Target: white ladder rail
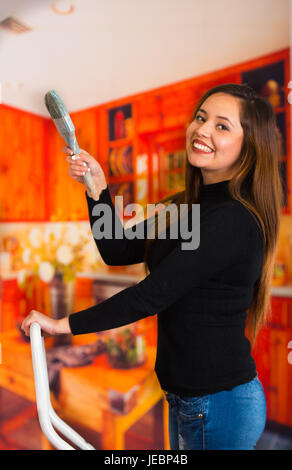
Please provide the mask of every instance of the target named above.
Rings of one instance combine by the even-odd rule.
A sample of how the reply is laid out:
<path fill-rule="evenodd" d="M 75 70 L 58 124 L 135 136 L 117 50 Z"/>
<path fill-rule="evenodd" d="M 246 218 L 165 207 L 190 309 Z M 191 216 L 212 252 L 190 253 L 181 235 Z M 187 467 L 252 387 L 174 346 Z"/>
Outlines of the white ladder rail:
<path fill-rule="evenodd" d="M 36 321 L 30 325 L 30 332 L 31 348 L 33 367 L 36 398 L 39 421 L 42 430 L 51 444 L 58 450 L 76 450 L 58 435 L 53 426 L 74 444 L 82 450 L 94 450 L 96 449 L 61 419 L 56 413 L 52 406 L 50 399 L 50 395 L 47 364 L 44 339 L 41 335 L 41 330 L 40 326 Z"/>

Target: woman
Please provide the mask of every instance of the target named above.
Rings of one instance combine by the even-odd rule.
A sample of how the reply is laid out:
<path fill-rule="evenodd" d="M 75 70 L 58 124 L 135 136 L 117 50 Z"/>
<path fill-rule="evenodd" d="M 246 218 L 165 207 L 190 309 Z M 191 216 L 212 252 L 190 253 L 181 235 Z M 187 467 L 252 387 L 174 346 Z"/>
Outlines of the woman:
<path fill-rule="evenodd" d="M 185 190 L 163 201 L 175 203 L 180 214 L 181 204 L 200 204 L 200 243 L 196 249 L 183 250 L 181 239 L 120 239 L 110 240 L 95 236 L 97 246 L 105 262 L 110 265 L 128 265 L 144 261 L 150 272 L 141 282 L 122 291 L 100 304 L 60 320 L 54 320 L 33 310 L 21 326 L 28 336 L 31 322 L 38 321 L 46 334 L 54 335 L 71 332 L 75 335 L 115 328 L 157 313 L 158 331 L 155 371 L 169 404 L 169 429 L 171 449 L 238 449 L 252 450 L 264 430 L 266 417 L 266 404 L 262 385 L 258 378 L 255 363 L 251 355 L 251 343 L 245 335 L 246 325 L 253 345 L 260 327 L 265 324 L 270 310 L 270 289 L 275 250 L 277 244 L 283 196 L 278 167 L 279 141 L 273 110 L 270 104 L 256 94 L 246 85 L 226 84 L 212 88 L 200 99 L 186 133 L 186 161 Z M 88 165 L 100 194 L 97 202 L 86 193 L 91 226 L 100 218 L 91 212 L 96 205 L 107 203 L 112 209 L 112 221 L 114 228 L 122 225 L 115 214 L 108 187 L 102 169 L 95 159 L 83 151 L 72 159 L 69 149 L 65 149 L 72 178 L 82 183 L 85 161 Z"/>

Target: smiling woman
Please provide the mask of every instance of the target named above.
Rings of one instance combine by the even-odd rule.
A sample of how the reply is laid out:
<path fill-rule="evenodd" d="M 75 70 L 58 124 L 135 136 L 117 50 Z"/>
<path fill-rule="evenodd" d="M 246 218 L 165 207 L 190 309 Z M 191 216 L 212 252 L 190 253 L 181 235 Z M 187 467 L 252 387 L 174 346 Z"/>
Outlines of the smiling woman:
<path fill-rule="evenodd" d="M 68 156 L 71 177 L 78 181 L 83 170 L 82 161 L 87 161 L 94 179 L 101 190 L 98 202 L 86 193 L 91 230 L 103 215 L 104 203 L 108 206 L 112 224 L 112 233 L 120 235 L 115 238 L 105 238 L 101 228 L 94 241 L 104 261 L 113 267 L 144 262 L 149 273 L 142 281 L 85 310 L 71 314 L 63 323 L 51 323 L 38 312 L 34 313 L 44 330 L 53 335 L 70 331 L 75 335 L 107 330 L 128 324 L 157 313 L 158 330 L 155 372 L 169 402 L 169 428 L 171 449 L 253 449 L 265 426 L 266 408 L 264 392 L 258 377 L 249 339 L 245 335 L 246 322 L 253 342 L 260 328 L 266 321 L 270 306 L 270 290 L 275 252 L 278 239 L 283 196 L 278 164 L 279 145 L 274 113 L 271 105 L 245 85 L 226 84 L 211 89 L 200 99 L 186 133 L 186 161 L 185 190 L 160 202 L 171 201 L 176 205 L 179 222 L 182 210 L 200 204 L 200 243 L 194 249 L 184 249 L 183 237 L 171 238 L 165 226 L 166 239 L 159 239 L 159 217 L 155 216 L 155 230 L 153 239 L 128 238 L 113 205 L 108 186 L 95 159 L 82 151 L 77 162 Z M 22 327 L 27 331 L 32 317 L 25 319 Z M 147 219 L 142 222 L 146 234 Z M 170 228 L 171 217 L 166 224 Z"/>

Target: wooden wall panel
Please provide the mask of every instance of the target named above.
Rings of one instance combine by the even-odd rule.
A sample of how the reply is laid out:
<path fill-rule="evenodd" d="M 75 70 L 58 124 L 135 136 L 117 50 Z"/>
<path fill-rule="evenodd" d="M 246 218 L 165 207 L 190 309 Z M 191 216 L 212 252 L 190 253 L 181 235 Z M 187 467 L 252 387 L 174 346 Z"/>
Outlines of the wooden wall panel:
<path fill-rule="evenodd" d="M 270 404 L 270 392 L 271 394 L 270 385 L 271 361 L 270 331 L 270 327 L 263 327 L 259 333 L 257 339 L 256 344 L 252 351 L 252 355 L 256 363 L 256 367 L 259 379 L 263 386 L 265 393 L 267 409 L 267 419 L 270 419 L 271 415 Z"/>
<path fill-rule="evenodd" d="M 289 385 L 291 385 L 291 366 L 288 362 L 288 343 L 292 337 L 292 329 L 271 329 L 270 333 L 271 345 L 271 365 L 270 363 L 271 371 L 270 382 L 271 400 L 270 419 L 284 425 L 291 425 L 291 414 L 290 397 L 291 389 Z"/>
<path fill-rule="evenodd" d="M 162 111 L 163 121 L 164 127 L 169 128 L 167 127 L 183 126 L 191 120 L 193 110 L 196 104 L 198 96 L 198 90 L 194 87 L 185 87 L 180 89 L 171 89 L 162 94 Z"/>
<path fill-rule="evenodd" d="M 44 137 L 45 130 L 44 123 L 44 119 L 35 115 L 0 104 L 0 219 L 2 221 L 16 221 L 20 220 L 33 221 L 39 221 L 44 220 L 46 215 L 45 202 L 44 174 L 45 170 L 43 155 Z"/>
<path fill-rule="evenodd" d="M 136 101 L 137 131 L 137 132 L 141 134 L 143 133 L 154 132 L 161 127 L 161 117 L 162 119 L 161 110 L 161 96 L 154 94 L 145 93 L 145 95 L 140 97 Z"/>

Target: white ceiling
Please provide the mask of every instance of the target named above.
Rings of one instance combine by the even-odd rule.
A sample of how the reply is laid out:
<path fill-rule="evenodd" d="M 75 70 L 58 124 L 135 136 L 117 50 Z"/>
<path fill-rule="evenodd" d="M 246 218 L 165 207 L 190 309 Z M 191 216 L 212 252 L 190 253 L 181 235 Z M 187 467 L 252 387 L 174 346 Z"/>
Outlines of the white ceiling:
<path fill-rule="evenodd" d="M 43 100 L 44 93 L 53 88 L 61 95 L 71 112 L 192 77 L 285 48 L 289 46 L 289 0 L 92 0 L 72 0 L 75 6 L 73 14 L 66 16 L 55 15 L 50 6 L 53 0 L 0 0 L 0 21 L 10 15 L 32 27 L 34 31 L 18 35 L 0 29 L 0 80 L 2 84 L 2 102 L 42 115 L 48 116 Z"/>

